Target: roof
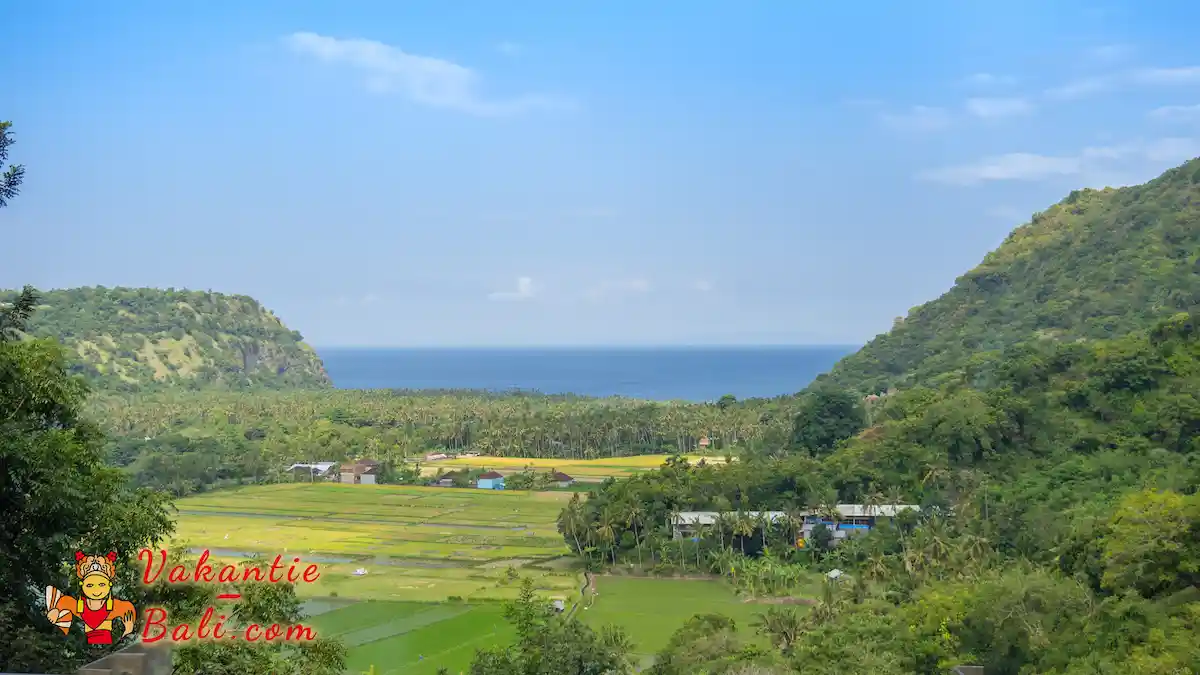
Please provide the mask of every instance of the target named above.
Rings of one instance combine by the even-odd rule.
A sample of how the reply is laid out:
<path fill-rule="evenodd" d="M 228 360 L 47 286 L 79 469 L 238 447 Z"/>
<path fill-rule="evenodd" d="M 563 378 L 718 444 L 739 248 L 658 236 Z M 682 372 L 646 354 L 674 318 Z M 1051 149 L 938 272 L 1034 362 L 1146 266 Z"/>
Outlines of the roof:
<path fill-rule="evenodd" d="M 574 479 L 570 476 L 562 472 L 554 472 L 551 477 L 552 480 L 558 482 L 573 481 Z"/>
<path fill-rule="evenodd" d="M 907 510 L 919 511 L 921 507 L 914 505 L 876 505 L 866 506 L 858 504 L 837 504 L 836 508 L 840 516 L 845 518 L 858 517 L 893 517 L 900 512 Z M 680 512 L 674 520 L 675 524 L 711 525 L 716 522 L 721 512 L 710 511 Z M 785 518 L 788 513 L 781 511 L 760 512 L 756 511 L 740 512 L 752 518 L 758 518 L 761 514 L 773 521 Z M 802 516 L 817 515 L 817 511 L 798 511 L 795 515 Z M 738 512 L 728 512 L 728 515 L 734 515 Z"/>
<path fill-rule="evenodd" d="M 503 475 L 497 472 L 493 471 L 489 471 L 477 477 L 480 479 L 502 479 Z"/>
<path fill-rule="evenodd" d="M 678 524 L 709 525 L 715 524 L 718 518 L 721 516 L 721 512 L 709 511 L 704 512 L 680 512 L 673 521 Z M 740 512 L 740 513 L 751 518 L 758 518 L 760 514 L 768 518 L 773 521 L 781 519 L 786 516 L 786 512 L 778 511 L 766 512 L 752 511 Z M 738 512 L 728 512 L 728 515 L 734 515 Z"/>
<path fill-rule="evenodd" d="M 371 459 L 358 459 L 353 463 L 357 465 L 368 466 L 379 466 L 381 462 Z"/>
<path fill-rule="evenodd" d="M 327 471 L 333 467 L 338 466 L 338 462 L 318 462 L 316 463 L 297 463 L 290 466 L 288 470 L 290 471 L 298 469 L 315 469 L 320 472 L 323 473 Z"/>

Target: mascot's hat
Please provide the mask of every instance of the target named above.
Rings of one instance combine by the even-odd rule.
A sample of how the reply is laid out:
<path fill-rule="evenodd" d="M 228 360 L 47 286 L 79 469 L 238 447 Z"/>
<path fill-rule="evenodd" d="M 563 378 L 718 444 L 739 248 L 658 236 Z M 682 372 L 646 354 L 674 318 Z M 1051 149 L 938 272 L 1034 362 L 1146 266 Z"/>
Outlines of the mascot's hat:
<path fill-rule="evenodd" d="M 106 566 L 99 560 L 94 560 L 87 566 L 79 565 L 78 574 L 81 579 L 94 575 L 99 575 L 103 576 L 107 579 L 111 580 L 115 571 L 115 562 L 118 555 L 114 552 L 110 552 L 105 557 L 110 564 Z M 77 551 L 75 555 L 77 563 L 81 563 L 88 557 L 81 551 Z"/>

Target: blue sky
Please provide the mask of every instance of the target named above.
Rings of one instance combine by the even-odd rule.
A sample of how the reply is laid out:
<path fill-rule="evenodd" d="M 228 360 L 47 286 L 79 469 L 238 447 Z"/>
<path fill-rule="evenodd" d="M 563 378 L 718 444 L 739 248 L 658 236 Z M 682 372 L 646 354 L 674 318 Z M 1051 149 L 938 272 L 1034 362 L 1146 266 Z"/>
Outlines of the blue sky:
<path fill-rule="evenodd" d="M 226 1 L 199 3 L 13 0 L 0 27 L 0 118 L 14 121 L 13 160 L 27 165 L 25 190 L 0 216 L 4 245 L 0 287 L 102 285 L 182 287 L 252 294 L 318 346 L 575 344 L 862 343 L 914 306 L 939 295 L 1020 223 L 1077 187 L 1139 183 L 1200 153 L 1200 6 L 1190 2 L 693 2 L 521 3 Z"/>

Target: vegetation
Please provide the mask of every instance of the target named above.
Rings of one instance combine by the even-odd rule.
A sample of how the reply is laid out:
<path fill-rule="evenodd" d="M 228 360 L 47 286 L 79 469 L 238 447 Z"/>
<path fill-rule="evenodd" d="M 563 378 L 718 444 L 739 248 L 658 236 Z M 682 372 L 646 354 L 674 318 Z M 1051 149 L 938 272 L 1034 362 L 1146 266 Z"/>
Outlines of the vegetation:
<path fill-rule="evenodd" d="M 619 561 L 721 572 L 748 595 L 791 595 L 788 569 L 822 571 L 837 568 L 850 573 L 825 588 L 820 602 L 801 618 L 798 633 L 781 616 L 763 617 L 784 661 L 806 673 L 880 672 L 937 674 L 958 663 L 981 662 L 992 673 L 1194 673 L 1200 665 L 1200 544 L 1200 311 L 1174 315 L 1146 332 L 1115 340 L 1072 343 L 1038 341 L 1012 346 L 993 358 L 977 360 L 959 379 L 886 397 L 874 425 L 825 455 L 749 456 L 729 467 L 693 467 L 682 461 L 621 481 L 610 481 L 588 501 L 572 500 L 559 519 L 566 544 L 594 566 Z M 792 518 L 771 525 L 733 512 L 695 541 L 669 540 L 665 525 L 670 514 L 686 510 L 818 510 L 832 503 L 920 503 L 923 511 L 829 549 L 823 544 L 796 550 L 786 531 Z"/>
<path fill-rule="evenodd" d="M 139 391 L 167 387 L 243 389 L 248 388 L 324 388 L 331 384 L 318 357 L 299 335 L 251 298 L 210 292 L 96 287 L 51 291 L 41 295 L 41 303 L 27 325 L 31 337 L 55 337 L 67 347 L 71 372 L 82 374 L 94 387 L 122 391 Z M 0 303 L 11 302 L 16 293 L 0 291 Z"/>
<path fill-rule="evenodd" d="M 97 429 L 80 416 L 80 406 L 88 391 L 82 380 L 69 374 L 64 350 L 51 339 L 16 339 L 15 335 L 28 333 L 29 311 L 38 304 L 36 294 L 28 286 L 9 307 L 0 311 L 0 467 L 0 505 L 6 518 L 0 528 L 0 628 L 9 636 L 0 647 L 0 670 L 28 672 L 71 671 L 103 654 L 106 649 L 87 645 L 78 629 L 64 635 L 47 620 L 41 592 L 48 586 L 72 589 L 74 552 L 117 552 L 115 595 L 140 607 L 163 606 L 178 621 L 196 620 L 218 591 L 211 585 L 186 587 L 139 583 L 135 552 L 171 534 L 170 502 L 162 492 L 131 488 L 123 472 L 105 465 L 102 438 Z M 203 644 L 184 646 L 174 654 L 181 672 L 330 675 L 342 671 L 344 652 L 336 642 L 318 640 L 308 645 L 296 646 L 277 644 L 250 649 L 243 644 Z M 232 608 L 237 621 L 293 621 L 300 617 L 291 584 L 262 584 L 242 587 L 243 599 Z M 138 638 L 136 632 L 116 641 L 112 649 L 123 647 Z"/>
<path fill-rule="evenodd" d="M 1036 338 L 1063 342 L 1112 338 L 1147 329 L 1160 319 L 1200 303 L 1200 158 L 1168 171 L 1148 184 L 1118 189 L 1076 191 L 1016 230 L 976 268 L 959 278 L 952 289 L 937 299 L 912 310 L 887 333 L 876 338 L 855 354 L 843 359 L 823 380 L 864 394 L 917 385 L 936 386 L 946 379 L 955 379 L 976 360 L 1019 342 Z"/>
<path fill-rule="evenodd" d="M 24 166 L 17 164 L 9 165 L 7 169 L 3 168 L 9 157 L 9 147 L 16 142 L 10 130 L 12 122 L 0 121 L 0 168 L 5 170 L 0 176 L 0 208 L 7 206 L 8 202 L 17 196 L 24 177 Z"/>
<path fill-rule="evenodd" d="M 387 391 L 259 391 L 254 393 L 168 391 L 135 398 L 122 395 L 95 396 L 90 401 L 89 416 L 104 421 L 112 463 L 131 471 L 139 484 L 170 490 L 179 497 L 217 485 L 292 479 L 283 471 L 294 462 L 341 461 L 363 456 L 401 466 L 405 459 L 423 457 L 429 451 L 485 453 L 488 457 L 424 463 L 421 467 L 436 471 L 437 466 L 497 468 L 506 457 L 525 457 L 545 467 L 569 472 L 586 465 L 579 460 L 610 459 L 594 464 L 613 468 L 585 469 L 594 473 L 625 473 L 659 465 L 664 455 L 697 450 L 703 437 L 711 442 L 709 450 L 721 454 L 739 452 L 766 443 L 787 444 L 793 425 L 788 412 L 792 403 L 785 401 L 745 403 L 723 409 L 718 406 L 572 397 L 460 394 L 407 394 Z M 633 456 L 652 454 L 644 464 Z M 552 467 L 537 460 L 550 459 Z"/>
<path fill-rule="evenodd" d="M 509 567 L 536 580 L 538 591 L 566 597 L 576 595 L 580 584 L 578 570 L 557 565 L 567 552 L 553 524 L 569 494 L 395 486 L 300 483 L 230 489 L 177 501 L 179 514 L 173 547 L 209 548 L 227 555 L 250 552 L 272 556 L 282 551 L 314 557 L 321 565 L 321 583 L 304 585 L 298 590 L 306 597 L 335 595 L 343 599 L 382 599 L 424 601 L 513 599 L 516 590 L 508 576 Z M 354 574 L 361 567 L 370 571 L 365 577 Z"/>

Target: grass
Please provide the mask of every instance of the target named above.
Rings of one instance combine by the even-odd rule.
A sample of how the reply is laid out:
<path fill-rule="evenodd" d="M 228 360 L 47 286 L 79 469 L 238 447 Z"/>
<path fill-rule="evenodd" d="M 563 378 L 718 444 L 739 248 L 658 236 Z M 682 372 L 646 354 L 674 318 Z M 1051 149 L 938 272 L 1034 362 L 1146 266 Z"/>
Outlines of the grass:
<path fill-rule="evenodd" d="M 750 626 L 756 614 L 766 611 L 766 606 L 742 601 L 725 582 L 718 581 L 600 576 L 597 580 L 597 594 L 594 604 L 587 610 L 580 609 L 579 615 L 584 622 L 596 628 L 610 623 L 624 627 L 634 642 L 637 653 L 647 656 L 656 653 L 666 645 L 671 635 L 688 619 L 697 614 L 718 613 L 733 618 L 744 638 L 753 639 L 755 630 Z"/>
<path fill-rule="evenodd" d="M 558 470 L 580 479 L 601 479 L 609 477 L 627 477 L 636 473 L 658 468 L 671 456 L 667 455 L 640 455 L 636 456 L 589 460 L 579 459 L 561 459 L 483 456 L 470 458 L 460 458 L 422 462 L 422 474 L 434 475 L 439 468 L 454 469 L 466 467 L 493 470 L 503 473 L 519 472 L 529 465 L 540 471 Z M 688 461 L 695 463 L 703 459 L 709 463 L 724 463 L 724 457 L 704 457 L 697 455 L 688 455 Z"/>
<path fill-rule="evenodd" d="M 568 553 L 555 521 L 569 493 L 540 493 L 398 486 L 295 483 L 234 489 L 180 500 L 175 545 L 210 549 L 217 560 L 234 560 L 246 554 L 260 554 L 272 559 L 277 554 L 298 555 L 322 566 L 319 582 L 297 586 L 301 596 L 332 596 L 345 598 L 441 601 L 453 596 L 474 600 L 514 598 L 517 588 L 505 578 L 509 564 L 517 568 L 548 595 L 568 597 L 580 586 L 580 576 L 574 566 L 548 565 Z M 365 577 L 353 574 L 359 567 L 368 569 Z"/>
<path fill-rule="evenodd" d="M 309 621 L 321 635 L 340 637 L 350 649 L 346 667 L 353 673 L 365 672 L 374 664 L 377 675 L 431 675 L 444 666 L 454 673 L 466 670 L 478 648 L 504 643 L 511 639 L 514 630 L 503 620 L 501 605 L 431 604 L 411 602 L 359 602 L 312 617 Z"/>
<path fill-rule="evenodd" d="M 210 549 L 216 562 L 233 562 L 246 553 L 297 556 L 321 566 L 318 582 L 296 586 L 319 635 L 340 637 L 349 646 L 348 669 L 357 674 L 374 665 L 378 675 L 432 675 L 441 665 L 456 673 L 467 668 L 477 648 L 507 643 L 514 632 L 502 618 L 502 600 L 515 597 L 519 584 L 508 579 L 508 567 L 533 580 L 543 595 L 575 601 L 583 581 L 577 562 L 569 556 L 554 523 L 570 492 L 526 492 L 397 486 L 294 483 L 233 489 L 180 500 L 175 545 Z M 577 614 L 589 625 L 618 624 L 627 630 L 643 660 L 659 650 L 688 617 L 714 611 L 732 617 L 748 638 L 752 636 L 751 620 L 765 606 L 742 602 L 724 582 L 630 577 L 600 576 L 594 604 Z M 359 567 L 369 570 L 365 577 L 352 574 Z"/>

